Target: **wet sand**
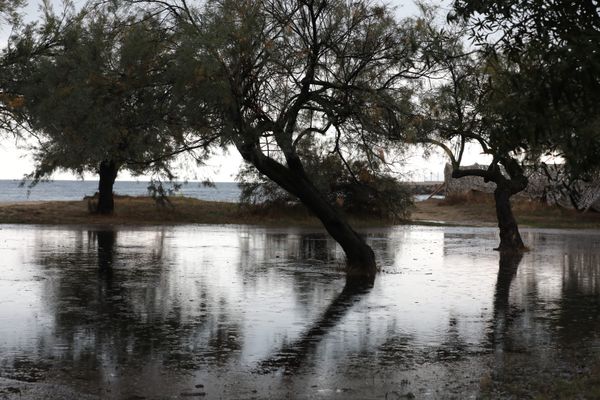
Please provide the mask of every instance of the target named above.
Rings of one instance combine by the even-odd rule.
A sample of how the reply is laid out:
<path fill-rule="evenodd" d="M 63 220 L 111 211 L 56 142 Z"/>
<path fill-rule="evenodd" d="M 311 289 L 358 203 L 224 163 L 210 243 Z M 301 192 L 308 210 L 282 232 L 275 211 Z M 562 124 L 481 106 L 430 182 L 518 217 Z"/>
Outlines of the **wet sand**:
<path fill-rule="evenodd" d="M 238 398 L 242 399 L 317 398 L 347 399 L 468 398 L 552 398 L 557 391 L 584 390 L 588 398 L 600 387 L 595 382 L 600 352 L 600 232 L 524 229 L 524 239 L 532 250 L 522 257 L 503 257 L 491 250 L 498 242 L 495 228 L 406 226 L 363 230 L 382 268 L 372 288 L 346 287 L 342 270 L 343 256 L 336 244 L 318 229 L 196 225 L 107 229 L 95 227 L 2 225 L 0 237 L 0 399 L 74 398 L 158 399 L 169 398 Z"/>

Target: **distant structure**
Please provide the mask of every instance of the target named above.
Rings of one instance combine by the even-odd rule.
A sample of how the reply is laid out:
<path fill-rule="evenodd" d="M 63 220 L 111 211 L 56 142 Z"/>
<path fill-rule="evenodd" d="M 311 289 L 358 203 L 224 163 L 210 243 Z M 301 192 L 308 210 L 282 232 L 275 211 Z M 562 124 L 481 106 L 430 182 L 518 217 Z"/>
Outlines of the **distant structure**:
<path fill-rule="evenodd" d="M 545 202 L 550 205 L 558 205 L 565 208 L 574 208 L 584 211 L 591 209 L 600 212 L 600 179 L 593 182 L 576 182 L 569 185 L 564 181 L 560 165 L 549 166 L 546 173 L 539 171 L 531 171 L 528 177 L 529 183 L 525 191 L 521 192 L 517 196 L 524 196 L 534 200 Z M 452 177 L 452 168 L 450 164 L 446 164 L 444 171 L 446 195 L 448 196 L 475 191 L 487 193 L 493 193 L 496 186 L 493 182 L 485 182 L 482 177 L 469 176 L 457 179 Z M 469 166 L 464 166 L 463 169 L 487 169 L 485 165 L 474 164 Z"/>

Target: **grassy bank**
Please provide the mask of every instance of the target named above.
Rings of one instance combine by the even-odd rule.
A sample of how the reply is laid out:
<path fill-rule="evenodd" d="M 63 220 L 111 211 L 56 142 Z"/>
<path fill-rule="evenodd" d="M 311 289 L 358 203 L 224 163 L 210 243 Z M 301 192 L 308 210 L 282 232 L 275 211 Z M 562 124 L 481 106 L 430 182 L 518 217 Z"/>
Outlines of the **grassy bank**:
<path fill-rule="evenodd" d="M 481 226 L 497 226 L 494 201 L 492 195 L 479 193 L 465 196 L 454 197 L 442 200 L 429 200 L 418 203 L 413 211 L 411 219 L 416 222 L 433 221 L 456 225 Z M 513 210 L 518 223 L 522 227 L 532 227 L 566 229 L 600 229 L 600 213 L 592 211 L 583 213 L 554 206 L 550 206 L 522 198 L 513 199 Z"/>
<path fill-rule="evenodd" d="M 275 208 L 265 209 L 254 207 L 241 207 L 237 204 L 231 203 L 203 201 L 197 199 L 176 197 L 171 199 L 172 207 L 159 207 L 150 197 L 116 197 L 116 212 L 112 215 L 106 217 L 89 213 L 87 201 L 52 201 L 44 202 L 0 203 L 0 223 L 53 224 L 139 225 L 184 224 L 189 223 L 212 224 L 251 224 L 255 225 L 320 227 L 321 223 L 302 208 Z M 431 224 L 436 223 L 454 225 L 479 226 L 496 226 L 496 220 L 493 199 L 485 197 L 441 200 L 432 200 L 416 203 L 409 221 L 397 221 L 366 217 L 351 217 L 350 222 L 357 227 L 371 227 L 386 226 L 402 223 Z M 584 214 L 522 200 L 514 203 L 515 214 L 521 226 L 582 229 L 600 229 L 600 213 L 590 212 Z"/>
<path fill-rule="evenodd" d="M 87 201 L 54 201 L 11 203 L 0 204 L 0 223 L 49 224 L 138 225 L 163 225 L 195 223 L 200 224 L 246 224 L 276 226 L 294 226 L 321 227 L 320 222 L 303 209 L 297 208 L 278 209 L 272 208 L 267 210 L 256 207 L 242 207 L 235 203 L 203 201 L 191 198 L 175 197 L 170 199 L 171 206 L 158 206 L 151 197 L 142 197 L 116 196 L 115 201 L 115 212 L 111 215 L 106 216 L 89 213 Z M 369 218 L 350 218 L 352 223 L 359 227 L 380 226 L 391 225 L 393 221 Z"/>

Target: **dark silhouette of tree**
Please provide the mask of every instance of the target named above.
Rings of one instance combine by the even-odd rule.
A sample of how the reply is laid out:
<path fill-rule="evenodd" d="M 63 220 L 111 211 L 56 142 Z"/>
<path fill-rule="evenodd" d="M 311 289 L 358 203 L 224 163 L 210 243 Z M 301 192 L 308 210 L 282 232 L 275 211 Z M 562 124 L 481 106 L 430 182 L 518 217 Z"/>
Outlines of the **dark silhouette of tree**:
<path fill-rule="evenodd" d="M 536 122 L 538 131 L 543 131 L 552 154 L 559 155 L 564 159 L 567 172 L 574 179 L 595 179 L 600 165 L 600 159 L 597 155 L 600 150 L 600 135 L 598 135 L 600 94 L 600 55 L 597 50 L 600 39 L 600 10 L 596 0 L 567 1 L 555 0 L 539 1 L 511 0 L 499 2 L 487 0 L 456 0 L 450 19 L 467 21 L 476 43 L 488 52 L 500 52 L 519 67 L 512 80 L 514 93 L 524 92 L 530 100 L 529 107 L 521 109 Z"/>
<path fill-rule="evenodd" d="M 522 251 L 526 249 L 519 232 L 517 223 L 512 211 L 510 198 L 527 187 L 526 166 L 538 163 L 542 149 L 530 117 L 519 110 L 520 103 L 515 101 L 508 83 L 511 77 L 513 65 L 499 55 L 491 57 L 482 52 L 467 50 L 463 44 L 465 38 L 460 28 L 449 29 L 431 24 L 428 29 L 429 44 L 425 57 L 431 65 L 428 78 L 436 83 L 426 82 L 417 89 L 412 109 L 404 111 L 405 106 L 390 103 L 388 116 L 392 121 L 384 126 L 393 128 L 387 133 L 393 140 L 424 145 L 426 149 L 435 148 L 442 149 L 451 162 L 453 178 L 474 176 L 495 184 L 494 196 L 500 236 L 500 243 L 496 251 Z M 492 160 L 485 169 L 468 169 L 463 166 L 463 157 L 468 146 L 477 148 Z M 400 128 L 409 123 L 413 129 L 409 131 Z"/>
<path fill-rule="evenodd" d="M 175 72 L 171 69 L 173 52 L 171 34 L 160 27 L 159 20 L 150 16 L 123 16 L 118 9 L 97 7 L 93 9 L 70 15 L 59 29 L 58 41 L 51 53 L 32 58 L 28 64 L 21 67 L 21 73 L 13 87 L 22 100 L 19 111 L 39 142 L 34 149 L 35 171 L 30 177 L 36 182 L 58 169 L 66 169 L 81 174 L 91 170 L 99 175 L 97 213 L 110 214 L 114 210 L 113 185 L 119 171 L 126 169 L 135 174 L 151 172 L 164 174 L 169 178 L 173 177 L 170 168 L 172 156 L 185 148 L 195 147 L 188 139 L 181 117 L 178 113 L 177 98 L 173 84 Z M 44 23 L 49 30 L 57 21 L 51 16 Z"/>
<path fill-rule="evenodd" d="M 400 182 L 387 172 L 388 165 L 383 162 L 371 162 L 367 159 L 353 159 L 351 154 L 348 158 L 343 159 L 332 150 L 336 145 L 330 143 L 308 143 L 298 149 L 309 178 L 328 201 L 347 215 L 361 215 L 395 220 L 399 220 L 407 217 L 413 204 L 411 191 L 408 186 Z M 246 164 L 241 169 L 237 177 L 241 187 L 240 200 L 242 204 L 260 205 L 266 208 L 295 206 L 298 202 L 296 197 L 283 189 L 276 183 L 258 172 L 252 165 Z"/>
<path fill-rule="evenodd" d="M 248 163 L 297 198 L 320 219 L 328 232 L 341 246 L 346 254 L 348 275 L 363 279 L 373 279 L 376 269 L 374 254 L 361 236 L 351 228 L 344 217 L 324 197 L 311 180 L 304 161 L 298 149 L 302 142 L 319 137 L 331 137 L 337 145 L 336 152 L 347 142 L 362 143 L 351 151 L 372 151 L 373 145 L 367 134 L 369 123 L 378 119 L 379 104 L 386 101 L 390 90 L 402 87 L 415 73 L 414 56 L 418 48 L 417 34 L 411 22 L 397 23 L 389 9 L 367 1 L 348 2 L 340 0 L 299 1 L 295 0 L 265 0 L 246 2 L 224 0 L 207 2 L 201 10 L 191 8 L 185 1 L 151 2 L 157 9 L 167 11 L 175 26 L 189 39 L 181 45 L 189 63 L 197 62 L 190 85 L 191 115 L 195 106 L 204 102 L 212 104 L 222 124 L 221 133 L 222 142 L 233 144 Z"/>

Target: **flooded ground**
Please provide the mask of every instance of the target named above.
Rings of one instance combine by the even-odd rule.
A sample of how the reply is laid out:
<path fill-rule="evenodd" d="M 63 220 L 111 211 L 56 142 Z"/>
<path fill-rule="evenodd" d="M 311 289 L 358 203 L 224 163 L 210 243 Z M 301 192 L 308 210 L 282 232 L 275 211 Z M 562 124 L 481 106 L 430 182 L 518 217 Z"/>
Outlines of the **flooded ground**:
<path fill-rule="evenodd" d="M 524 239 L 533 250 L 522 257 L 502 257 L 491 249 L 497 244 L 496 229 L 408 226 L 366 232 L 383 269 L 372 288 L 345 287 L 341 252 L 322 232 L 244 227 L 195 226 L 105 230 L 78 227 L 3 226 L 0 230 L 0 398 L 103 398 L 136 399 L 190 398 L 225 399 L 305 398 L 374 399 L 503 397 L 524 398 L 544 394 L 549 382 L 573 382 L 599 373 L 600 339 L 600 233 L 541 230 L 524 231 Z"/>

